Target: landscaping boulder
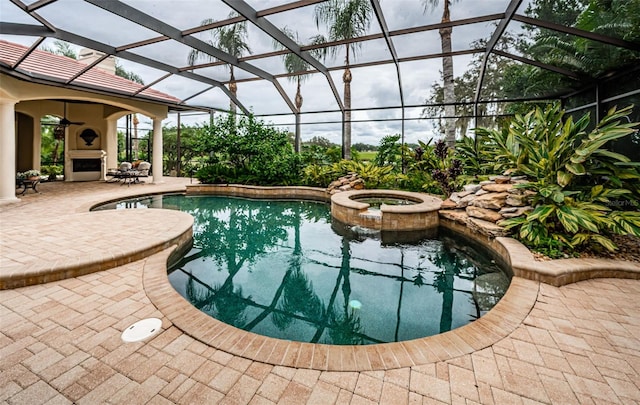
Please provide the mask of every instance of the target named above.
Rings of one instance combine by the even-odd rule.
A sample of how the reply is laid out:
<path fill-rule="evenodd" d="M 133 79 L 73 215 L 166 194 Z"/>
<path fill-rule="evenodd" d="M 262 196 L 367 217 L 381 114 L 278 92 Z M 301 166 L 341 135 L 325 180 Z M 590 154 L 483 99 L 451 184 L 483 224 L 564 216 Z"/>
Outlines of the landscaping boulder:
<path fill-rule="evenodd" d="M 495 223 L 504 218 L 500 213 L 493 210 L 474 206 L 467 206 L 466 209 L 466 213 L 471 217 L 478 218 L 487 221 Z"/>
<path fill-rule="evenodd" d="M 467 223 L 469 218 L 465 211 L 461 210 L 445 210 L 439 212 L 439 215 L 444 218 L 461 224 L 467 225 Z"/>
<path fill-rule="evenodd" d="M 493 238 L 506 236 L 507 234 L 506 230 L 502 227 L 492 222 L 482 220 L 477 218 L 469 217 L 467 222 L 467 226 L 472 230 Z"/>
<path fill-rule="evenodd" d="M 478 184 L 471 184 L 464 186 L 463 191 L 455 192 L 442 204 L 440 214 L 442 218 L 464 224 L 471 229 L 490 237 L 505 236 L 509 233 L 497 223 L 506 218 L 512 218 L 525 215 L 534 209 L 529 204 L 530 197 L 536 194 L 529 190 L 514 188 L 514 185 L 527 182 L 526 177 L 522 176 L 516 176 L 512 177 L 504 175 L 502 176 L 491 176 L 489 180 L 483 181 Z"/>
<path fill-rule="evenodd" d="M 533 211 L 533 207 L 529 206 L 519 207 L 510 207 L 506 206 L 500 210 L 499 213 L 505 218 L 512 218 L 521 216 Z"/>
<path fill-rule="evenodd" d="M 494 180 L 496 184 L 506 184 L 510 183 L 511 179 L 511 177 L 507 176 L 498 176 L 493 179 Z"/>
<path fill-rule="evenodd" d="M 449 209 L 455 209 L 457 206 L 457 204 L 450 199 L 449 198 L 445 200 L 442 202 L 440 209 L 446 210 Z"/>
<path fill-rule="evenodd" d="M 478 197 L 474 194 L 470 194 L 466 196 L 460 199 L 460 200 L 457 204 L 457 208 L 465 208 L 473 201 Z"/>
<path fill-rule="evenodd" d="M 513 189 L 513 184 L 488 184 L 481 186 L 482 189 L 489 192 L 506 192 L 512 189 Z"/>
<path fill-rule="evenodd" d="M 497 210 L 501 209 L 505 204 L 508 193 L 505 192 L 501 193 L 490 193 L 483 195 L 479 196 L 473 201 L 469 204 L 477 207 L 490 209 Z"/>
<path fill-rule="evenodd" d="M 359 177 L 356 173 L 349 173 L 348 175 L 340 177 L 340 178 L 330 183 L 326 190 L 331 194 L 334 194 L 338 192 L 354 190 L 360 190 L 365 188 L 364 180 Z"/>
<path fill-rule="evenodd" d="M 469 185 L 465 185 L 463 188 L 464 191 L 468 191 L 472 193 L 476 193 L 477 191 L 481 189 L 482 186 L 478 184 L 467 184 Z"/>
<path fill-rule="evenodd" d="M 505 204 L 514 207 L 523 207 L 528 205 L 527 199 L 528 201 L 528 199 L 526 195 L 509 194 L 505 200 Z"/>

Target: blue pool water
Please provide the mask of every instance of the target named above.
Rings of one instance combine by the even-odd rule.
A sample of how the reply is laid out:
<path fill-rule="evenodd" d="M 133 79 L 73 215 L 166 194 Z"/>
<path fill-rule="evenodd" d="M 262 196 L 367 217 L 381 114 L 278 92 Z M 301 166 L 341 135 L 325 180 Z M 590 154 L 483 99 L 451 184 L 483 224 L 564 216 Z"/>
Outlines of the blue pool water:
<path fill-rule="evenodd" d="M 169 271 L 169 279 L 174 288 L 200 310 L 224 322 L 245 330 L 281 339 L 332 344 L 369 344 L 407 340 L 437 334 L 470 323 L 493 307 L 506 291 L 511 277 L 481 246 L 450 231 L 439 229 L 436 234 L 382 233 L 333 222 L 328 204 L 308 201 L 257 200 L 212 196 L 163 195 L 140 198 L 105 205 L 99 209 L 155 207 L 177 209 L 191 214 L 195 218 L 193 247 Z"/>

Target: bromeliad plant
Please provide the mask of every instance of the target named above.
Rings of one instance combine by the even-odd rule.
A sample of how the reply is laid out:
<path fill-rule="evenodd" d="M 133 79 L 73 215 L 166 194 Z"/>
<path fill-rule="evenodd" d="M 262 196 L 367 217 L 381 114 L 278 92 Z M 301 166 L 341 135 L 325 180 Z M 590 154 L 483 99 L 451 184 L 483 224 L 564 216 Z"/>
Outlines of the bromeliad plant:
<path fill-rule="evenodd" d="M 631 112 L 631 106 L 618 111 L 613 107 L 591 132 L 586 132 L 589 122 L 589 114 L 574 122 L 571 116 L 565 117 L 559 106 L 552 106 L 543 110 L 539 108 L 523 116 L 516 116 L 508 129 L 499 136 L 484 129 L 488 135 L 508 140 L 499 156 L 510 172 L 527 175 L 531 182 L 516 186 L 537 192 L 533 199 L 534 210 L 527 215 L 502 221 L 501 225 L 516 231 L 516 235 L 526 244 L 535 249 L 553 245 L 575 250 L 588 245 L 599 245 L 611 251 L 618 249 L 608 235 L 615 234 L 640 236 L 640 212 L 612 210 L 613 201 L 621 198 L 638 199 L 637 191 L 632 183 L 640 180 L 640 173 L 626 156 L 605 149 L 608 142 L 630 135 L 637 124 L 621 121 Z"/>
<path fill-rule="evenodd" d="M 441 189 L 444 195 L 448 198 L 459 186 L 458 177 L 462 174 L 463 170 L 462 163 L 459 159 L 455 158 L 443 139 L 436 142 L 434 149 L 434 153 L 438 161 L 438 166 L 431 171 L 432 178 L 439 183 Z"/>

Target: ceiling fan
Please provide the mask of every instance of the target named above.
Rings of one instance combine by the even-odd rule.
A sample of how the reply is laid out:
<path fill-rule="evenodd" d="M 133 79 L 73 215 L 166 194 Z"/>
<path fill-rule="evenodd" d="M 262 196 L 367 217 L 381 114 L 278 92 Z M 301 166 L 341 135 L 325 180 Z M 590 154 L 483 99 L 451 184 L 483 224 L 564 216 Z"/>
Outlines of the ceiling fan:
<path fill-rule="evenodd" d="M 67 104 L 64 100 L 64 111 L 63 118 L 59 122 L 54 128 L 54 138 L 59 141 L 64 139 L 65 135 L 65 129 L 71 125 L 84 125 L 84 122 L 73 122 L 66 118 L 67 114 Z"/>
<path fill-rule="evenodd" d="M 67 119 L 67 103 L 68 102 L 64 101 L 64 114 L 62 120 L 61 118 L 58 125 L 62 126 L 67 127 L 71 125 L 83 125 L 86 123 L 84 122 L 74 122 Z"/>

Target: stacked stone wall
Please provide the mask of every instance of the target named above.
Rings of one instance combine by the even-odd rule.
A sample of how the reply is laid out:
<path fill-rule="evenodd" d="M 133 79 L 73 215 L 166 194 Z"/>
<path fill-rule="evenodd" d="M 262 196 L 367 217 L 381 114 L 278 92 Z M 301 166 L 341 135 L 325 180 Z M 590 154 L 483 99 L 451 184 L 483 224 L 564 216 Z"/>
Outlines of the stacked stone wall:
<path fill-rule="evenodd" d="M 443 202 L 440 213 L 442 217 L 464 224 L 471 229 L 491 237 L 506 236 L 507 232 L 498 224 L 501 220 L 525 215 L 534 209 L 529 204 L 530 199 L 535 193 L 531 191 L 514 187 L 519 184 L 528 182 L 523 176 L 516 177 L 502 176 L 492 176 L 489 180 L 474 184 L 465 185 L 462 191 L 456 192 Z"/>
<path fill-rule="evenodd" d="M 327 190 L 331 195 L 340 192 L 355 190 L 361 190 L 365 188 L 364 180 L 359 177 L 356 173 L 349 173 L 347 176 L 343 176 L 329 184 Z"/>

